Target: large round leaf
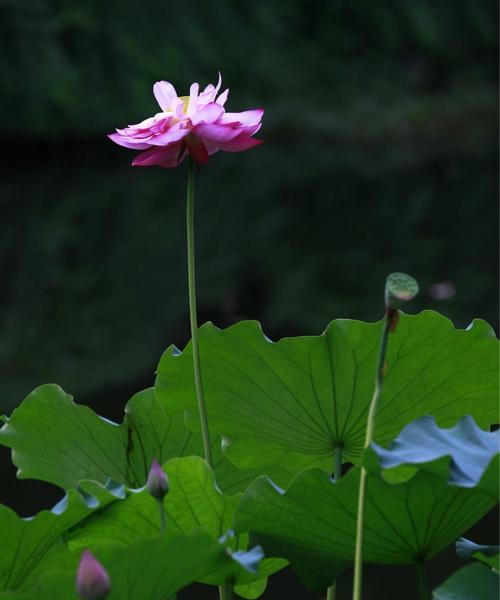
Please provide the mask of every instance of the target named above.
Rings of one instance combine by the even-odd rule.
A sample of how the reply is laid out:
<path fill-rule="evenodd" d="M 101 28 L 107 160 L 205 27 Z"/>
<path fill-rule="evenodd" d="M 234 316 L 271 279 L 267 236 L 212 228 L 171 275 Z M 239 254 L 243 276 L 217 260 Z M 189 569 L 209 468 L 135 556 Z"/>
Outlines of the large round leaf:
<path fill-rule="evenodd" d="M 216 486 L 213 474 L 201 457 L 186 457 L 169 460 L 163 466 L 169 481 L 169 491 L 164 501 L 164 506 L 167 517 L 167 529 L 186 534 L 201 529 L 217 540 L 233 527 L 235 509 L 241 494 L 231 495 L 225 494 Z M 159 534 L 160 526 L 158 506 L 156 501 L 144 487 L 131 493 L 113 510 L 104 509 L 98 512 L 93 519 L 87 519 L 85 527 L 75 530 L 68 538 L 71 548 L 83 548 L 108 542 L 128 544 L 138 537 L 154 537 Z"/>
<path fill-rule="evenodd" d="M 1 533 L 0 556 L 0 590 L 15 590 L 29 585 L 37 575 L 49 569 L 51 565 L 60 564 L 66 560 L 67 556 L 66 548 L 60 542 L 62 536 L 72 527 L 77 525 L 95 511 L 124 497 L 123 490 L 111 491 L 93 482 L 83 482 L 79 491 L 72 490 L 51 510 L 44 510 L 31 519 L 23 519 L 7 507 L 0 505 L 0 529 Z"/>
<path fill-rule="evenodd" d="M 449 473 L 449 482 L 464 487 L 476 487 L 480 485 L 482 490 L 494 497 L 497 493 L 498 478 L 485 474 L 493 458 L 500 450 L 500 431 L 489 432 L 481 430 L 470 416 L 465 416 L 453 427 L 446 429 L 440 428 L 433 417 L 427 416 L 416 420 L 405 427 L 397 438 L 385 449 L 377 444 L 372 444 L 372 448 L 366 451 L 365 465 L 367 469 L 376 472 L 382 467 L 386 469 L 385 476 L 393 482 L 407 478 L 408 467 L 417 466 L 436 472 L 444 477 Z M 449 457 L 449 467 L 437 459 Z"/>
<path fill-rule="evenodd" d="M 362 453 L 367 413 L 373 389 L 382 322 L 370 323 L 348 320 L 336 320 L 331 323 L 323 335 L 288 338 L 272 343 L 263 333 L 258 322 L 241 322 L 223 331 L 208 323 L 200 329 L 202 373 L 211 430 L 227 437 L 232 443 L 228 455 L 238 466 L 257 466 L 272 462 L 285 466 L 330 465 L 335 446 L 342 448 L 345 460 L 359 462 Z M 467 330 L 455 329 L 448 319 L 432 311 L 426 311 L 416 316 L 402 315 L 395 332 L 390 335 L 385 382 L 376 422 L 375 441 L 383 444 L 392 439 L 404 425 L 425 414 L 434 414 L 440 426 L 451 424 L 464 414 L 471 414 L 481 426 L 497 421 L 498 374 L 498 345 L 490 327 L 478 320 Z M 159 365 L 154 394 L 169 411 L 191 410 L 193 428 L 198 423 L 193 376 L 191 344 L 182 352 L 171 346 L 165 353 Z"/>
<path fill-rule="evenodd" d="M 56 385 L 48 384 L 36 388 L 11 415 L 0 430 L 0 443 L 12 449 L 12 459 L 18 470 L 18 477 L 38 479 L 52 483 L 66 489 L 77 488 L 81 480 L 94 480 L 105 484 L 109 479 L 133 489 L 144 485 L 153 459 L 163 462 L 170 458 L 203 453 L 202 434 L 186 430 L 183 413 L 172 414 L 156 400 L 152 389 L 147 389 L 134 395 L 125 408 L 125 418 L 119 425 L 101 417 L 88 407 L 75 403 L 70 395 Z M 222 454 L 220 438 L 214 435 L 212 447 L 215 469 L 220 487 L 231 492 L 242 490 L 260 471 L 236 469 Z M 277 468 L 269 469 L 268 475 L 280 481 L 284 478 Z"/>
<path fill-rule="evenodd" d="M 164 467 L 169 479 L 170 490 L 164 502 L 167 522 L 167 532 L 175 532 L 187 535 L 202 530 L 214 539 L 227 538 L 227 542 L 235 552 L 234 557 L 238 558 L 237 552 L 247 550 L 248 536 L 232 537 L 230 532 L 234 527 L 235 510 L 241 494 L 229 495 L 222 492 L 215 482 L 214 475 L 204 460 L 199 457 L 185 457 L 168 461 Z M 71 549 L 93 548 L 106 543 L 129 544 L 138 538 L 152 538 L 159 534 L 159 516 L 157 503 L 145 489 L 130 494 L 115 510 L 102 510 L 91 519 L 87 519 L 85 527 L 77 529 L 66 537 Z M 285 566 L 287 561 L 276 559 L 264 559 L 256 575 L 241 569 L 232 573 L 214 571 L 202 580 L 215 585 L 225 583 L 227 576 L 239 586 L 261 580 Z M 253 588 L 248 593 L 253 594 Z"/>
<path fill-rule="evenodd" d="M 426 463 L 427 448 L 414 444 L 411 463 L 397 466 L 397 478 L 391 470 L 380 466 L 387 459 L 387 451 L 380 450 L 380 464 L 376 460 L 376 449 L 369 451 L 367 487 L 365 536 L 363 556 L 367 562 L 391 564 L 417 563 L 430 558 L 445 548 L 489 511 L 498 502 L 498 434 L 457 427 L 449 432 L 440 432 L 442 439 L 447 439 L 439 453 Z M 325 588 L 347 566 L 354 556 L 357 500 L 360 472 L 357 466 L 336 482 L 322 469 L 305 470 L 297 476 L 286 491 L 279 490 L 268 478 L 260 478 L 247 489 L 238 507 L 236 518 L 237 531 L 251 532 L 256 541 L 262 544 L 266 553 L 287 558 L 306 584 L 317 589 Z M 410 424 L 400 437 L 409 449 L 409 440 L 419 426 L 434 430 L 433 424 L 424 418 L 422 424 Z M 475 456 L 476 461 L 467 461 L 466 455 Z"/>
<path fill-rule="evenodd" d="M 498 598 L 498 591 L 500 583 L 498 574 L 487 567 L 478 563 L 474 563 L 464 567 L 455 573 L 433 592 L 433 600 L 494 600 Z"/>
<path fill-rule="evenodd" d="M 245 569 L 227 551 L 226 546 L 216 541 L 204 532 L 198 532 L 190 535 L 174 534 L 164 537 L 136 541 L 126 547 L 109 545 L 102 546 L 93 552 L 109 573 L 111 584 L 110 600 L 165 600 L 190 583 L 207 575 L 213 571 L 232 572 Z M 76 560 L 71 569 L 50 572 L 35 582 L 31 589 L 23 592 L 14 592 L 0 593 L 0 600 L 77 600 L 78 596 L 75 588 Z"/>
<path fill-rule="evenodd" d="M 135 395 L 127 405 L 124 421 L 119 425 L 99 416 L 87 406 L 76 404 L 70 395 L 56 385 L 48 384 L 39 387 L 29 394 L 0 430 L 0 443 L 13 449 L 13 462 L 18 468 L 18 477 L 39 479 L 50 482 L 65 489 L 76 488 L 81 479 L 92 479 L 103 483 L 110 479 L 133 488 L 144 485 L 153 457 L 162 462 L 170 457 L 193 452 L 193 435 L 185 430 L 181 414 L 171 418 L 155 399 L 151 389 L 145 390 Z"/>
<path fill-rule="evenodd" d="M 460 538 L 456 543 L 456 550 L 458 555 L 462 558 L 473 558 L 489 566 L 497 571 L 497 573 L 500 572 L 500 546 L 496 545 L 481 545 L 465 538 Z"/>

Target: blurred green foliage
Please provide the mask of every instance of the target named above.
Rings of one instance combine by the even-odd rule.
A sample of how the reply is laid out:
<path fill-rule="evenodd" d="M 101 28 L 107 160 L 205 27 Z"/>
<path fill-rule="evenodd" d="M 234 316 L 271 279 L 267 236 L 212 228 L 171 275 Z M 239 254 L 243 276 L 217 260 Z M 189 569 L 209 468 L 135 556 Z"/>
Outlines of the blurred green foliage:
<path fill-rule="evenodd" d="M 305 148 L 267 145 L 247 155 L 218 155 L 198 179 L 197 222 L 198 287 L 200 322 L 212 320 L 221 327 L 242 318 L 259 318 L 269 336 L 319 333 L 333 317 L 351 317 L 378 320 L 382 313 L 384 276 L 397 269 L 417 275 L 423 291 L 411 310 L 433 307 L 452 317 L 459 326 L 465 326 L 477 315 L 496 323 L 494 200 L 496 163 L 483 163 L 480 157 L 422 162 L 416 157 L 395 160 L 392 148 L 386 161 L 396 161 L 387 173 L 379 152 L 380 169 L 359 170 L 368 158 L 342 147 L 308 143 Z M 177 171 L 129 169 L 127 152 L 112 147 L 86 158 L 77 154 L 69 168 L 54 155 L 47 165 L 30 168 L 30 179 L 25 179 L 22 165 L 12 169 L 4 185 L 0 263 L 5 285 L 0 301 L 2 336 L 0 344 L 1 403 L 14 406 L 36 385 L 50 381 L 59 383 L 77 395 L 97 394 L 103 400 L 102 386 L 118 386 L 145 377 L 148 384 L 163 349 L 172 342 L 182 345 L 187 340 L 188 326 L 184 214 L 184 168 Z M 430 285 L 444 280 L 453 282 L 457 292 L 451 299 L 438 301 L 430 296 Z"/>
<path fill-rule="evenodd" d="M 150 89 L 155 80 L 168 79 L 183 93 L 192 81 L 215 82 L 218 68 L 231 91 L 228 104 L 230 111 L 264 105 L 263 147 L 243 155 L 217 155 L 199 177 L 197 205 L 197 238 L 200 321 L 210 319 L 222 327 L 242 317 L 259 318 L 270 336 L 320 332 L 333 317 L 380 318 L 384 277 L 394 269 L 411 272 L 424 289 L 414 309 L 436 307 L 465 327 L 475 315 L 496 320 L 496 243 L 497 3 L 492 0 L 420 0 L 355 1 L 351 0 L 189 1 L 171 4 L 160 0 L 27 0 L 0 0 L 0 72 L 4 143 L 10 148 L 0 189 L 0 263 L 3 291 L 0 297 L 0 408 L 14 407 L 35 385 L 55 380 L 80 399 L 116 399 L 118 415 L 126 398 L 117 392 L 149 383 L 161 352 L 172 341 L 182 346 L 188 333 L 184 237 L 184 170 L 129 169 L 132 152 L 112 146 L 105 133 L 158 111 Z M 443 301 L 431 297 L 431 284 L 448 281 L 457 292 Z"/>
<path fill-rule="evenodd" d="M 496 88 L 497 4 L 496 0 L 419 0 L 388 0 L 373 2 L 363 0 L 272 0 L 264 2 L 186 0 L 175 4 L 161 0 L 82 0 L 3 0 L 0 4 L 2 107 L 10 117 L 4 124 L 4 135 L 49 138 L 98 135 L 113 126 L 140 119 L 153 108 L 148 92 L 153 81 L 166 78 L 184 89 L 191 80 L 214 80 L 219 68 L 243 104 L 278 105 L 283 112 L 292 114 L 298 110 L 310 117 L 316 112 L 351 109 L 353 104 L 369 105 L 373 97 L 384 98 L 386 111 L 400 104 L 402 95 L 446 90 L 455 86 L 464 90 L 488 83 Z"/>

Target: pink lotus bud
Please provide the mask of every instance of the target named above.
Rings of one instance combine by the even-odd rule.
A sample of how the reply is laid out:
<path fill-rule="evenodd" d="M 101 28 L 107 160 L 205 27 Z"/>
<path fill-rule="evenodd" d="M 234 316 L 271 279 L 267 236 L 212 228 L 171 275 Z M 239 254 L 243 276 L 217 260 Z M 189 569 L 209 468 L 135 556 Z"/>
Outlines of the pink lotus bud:
<path fill-rule="evenodd" d="M 154 459 L 151 466 L 147 480 L 146 486 L 149 492 L 153 497 L 161 500 L 166 496 L 169 490 L 169 482 L 166 474 L 156 460 Z"/>
<path fill-rule="evenodd" d="M 76 582 L 77 592 L 82 600 L 104 600 L 109 594 L 111 586 L 109 577 L 107 571 L 91 553 L 90 551 L 85 550 L 82 555 L 78 569 Z"/>

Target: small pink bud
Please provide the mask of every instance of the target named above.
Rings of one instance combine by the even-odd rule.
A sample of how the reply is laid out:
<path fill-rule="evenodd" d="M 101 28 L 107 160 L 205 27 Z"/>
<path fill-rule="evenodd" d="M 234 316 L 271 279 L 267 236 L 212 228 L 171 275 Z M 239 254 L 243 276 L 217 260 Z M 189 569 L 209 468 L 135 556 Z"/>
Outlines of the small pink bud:
<path fill-rule="evenodd" d="M 76 584 L 78 594 L 82 600 L 104 600 L 109 594 L 111 586 L 109 577 L 107 572 L 97 559 L 92 555 L 90 551 L 85 550 L 82 555 L 78 568 Z"/>
<path fill-rule="evenodd" d="M 161 500 L 166 496 L 169 490 L 169 482 L 166 474 L 156 460 L 154 459 L 151 466 L 146 485 L 149 492 L 153 497 Z"/>

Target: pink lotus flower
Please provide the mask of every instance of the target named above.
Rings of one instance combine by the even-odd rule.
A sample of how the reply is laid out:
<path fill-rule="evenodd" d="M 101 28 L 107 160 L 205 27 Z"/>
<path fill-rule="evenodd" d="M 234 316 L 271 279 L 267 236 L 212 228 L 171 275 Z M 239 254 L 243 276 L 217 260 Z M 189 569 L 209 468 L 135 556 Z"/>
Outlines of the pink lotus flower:
<path fill-rule="evenodd" d="M 109 134 L 109 138 L 117 144 L 132 149 L 145 151 L 136 156 L 132 163 L 133 166 L 151 166 L 156 165 L 167 168 L 175 167 L 183 161 L 188 153 L 199 163 L 207 163 L 210 155 L 220 150 L 231 152 L 240 152 L 259 145 L 263 140 L 251 137 L 260 129 L 263 109 L 257 109 L 234 113 L 225 112 L 224 105 L 228 96 L 228 89 L 218 95 L 221 84 L 220 74 L 216 88 L 211 83 L 199 94 L 199 83 L 192 83 L 189 96 L 178 97 L 172 84 L 165 81 L 156 82 L 153 87 L 153 93 L 162 111 L 138 124 L 129 126 L 123 129 L 116 129 L 116 133 Z"/>

